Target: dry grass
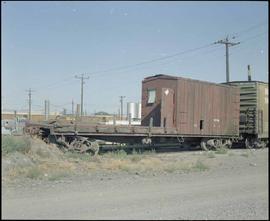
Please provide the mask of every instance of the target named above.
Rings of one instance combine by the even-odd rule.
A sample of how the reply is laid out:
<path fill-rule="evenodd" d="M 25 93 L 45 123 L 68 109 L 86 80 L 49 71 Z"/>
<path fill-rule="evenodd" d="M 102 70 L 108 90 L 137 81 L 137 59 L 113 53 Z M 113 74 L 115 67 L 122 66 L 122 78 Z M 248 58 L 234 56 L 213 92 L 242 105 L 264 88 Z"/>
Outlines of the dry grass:
<path fill-rule="evenodd" d="M 73 159 L 85 161 L 91 161 L 96 158 L 94 157 L 90 154 L 86 153 L 83 154 L 75 152 L 66 152 L 64 155 L 65 158 L 69 159 Z"/>
<path fill-rule="evenodd" d="M 129 163 L 129 161 L 128 160 L 118 159 L 107 159 L 109 160 L 105 160 L 100 164 L 100 168 L 102 169 L 109 170 L 120 170 L 118 169 L 123 168 L 123 165 L 128 165 Z"/>
<path fill-rule="evenodd" d="M 104 158 L 123 159 L 127 158 L 128 155 L 127 154 L 124 150 L 115 150 L 117 151 L 112 151 L 108 152 L 103 155 Z"/>
<path fill-rule="evenodd" d="M 61 180 L 62 178 L 67 177 L 71 175 L 69 172 L 65 171 L 54 171 L 54 172 L 48 175 L 48 180 L 51 181 Z"/>
<path fill-rule="evenodd" d="M 201 161 L 199 160 L 198 159 L 196 163 L 192 168 L 193 170 L 198 171 L 204 171 L 209 169 L 209 167 Z"/>
<path fill-rule="evenodd" d="M 228 156 L 234 156 L 236 155 L 232 152 L 229 152 Z"/>
<path fill-rule="evenodd" d="M 140 155 L 132 155 L 130 158 L 131 161 L 134 162 L 139 162 L 142 158 L 142 156 Z"/>
<path fill-rule="evenodd" d="M 189 161 L 176 161 L 172 162 L 165 159 L 159 158 L 152 156 L 140 156 L 140 158 L 133 159 L 132 157 L 124 159 L 116 159 L 110 158 L 102 159 L 101 163 L 98 165 L 100 169 L 106 170 L 117 171 L 117 170 L 124 171 L 132 173 L 137 172 L 165 172 L 169 173 L 178 172 L 183 172 L 185 173 L 195 171 L 204 171 L 210 168 L 205 164 L 198 160 L 193 162 Z"/>
<path fill-rule="evenodd" d="M 206 152 L 207 157 L 210 158 L 215 158 L 216 157 L 214 152 L 210 151 L 208 152 Z"/>
<path fill-rule="evenodd" d="M 37 155 L 42 158 L 49 158 L 50 156 L 49 152 L 44 150 L 45 149 L 39 148 L 38 148 L 36 152 Z"/>
<path fill-rule="evenodd" d="M 31 142 L 32 148 L 30 144 L 30 150 L 23 151 L 24 155 L 33 165 L 18 166 L 20 165 L 15 163 L 14 168 L 10 169 L 7 174 L 9 178 L 14 179 L 21 177 L 33 179 L 43 179 L 52 181 L 61 179 L 68 176 L 79 173 L 82 174 L 100 170 L 111 171 L 124 171 L 130 173 L 136 173 L 153 172 L 157 173 L 164 172 L 168 173 L 179 172 L 204 171 L 209 167 L 200 161 L 197 162 L 197 156 L 191 159 L 177 158 L 176 160 L 172 154 L 164 155 L 158 155 L 154 150 L 141 152 L 142 151 L 133 151 L 132 154 L 127 154 L 124 150 L 120 150 L 112 152 L 108 152 L 103 155 L 93 156 L 89 154 L 83 154 L 67 152 L 68 153 L 60 154 L 54 149 L 58 147 L 48 145 L 35 141 L 37 142 Z M 214 153 L 208 153 L 207 158 L 214 158 Z"/>
<path fill-rule="evenodd" d="M 131 156 L 124 159 L 103 157 L 95 161 L 87 161 L 83 160 L 75 161 L 71 159 L 55 162 L 46 161 L 40 162 L 34 166 L 25 168 L 18 168 L 10 171 L 9 176 L 13 178 L 20 177 L 24 177 L 32 179 L 46 179 L 51 181 L 58 180 L 71 175 L 79 172 L 86 173 L 93 171 L 103 170 L 108 171 L 124 171 L 130 173 L 137 173 L 153 172 L 162 173 L 160 172 L 172 173 L 177 172 L 186 173 L 194 171 L 204 171 L 210 168 L 205 164 L 198 160 L 194 162 L 184 161 L 168 161 L 167 159 L 157 158 L 153 156 L 136 156 L 136 160 L 133 160 L 135 156 Z"/>
<path fill-rule="evenodd" d="M 228 151 L 228 149 L 223 147 L 221 148 L 220 148 L 214 152 L 217 154 L 226 154 Z"/>
<path fill-rule="evenodd" d="M 1 151 L 4 155 L 12 153 L 17 151 L 22 153 L 25 154 L 29 152 L 31 148 L 30 142 L 30 138 L 25 136 L 8 136 L 2 135 L 1 138 Z"/>
<path fill-rule="evenodd" d="M 43 173 L 41 169 L 38 167 L 32 167 L 28 169 L 25 174 L 26 177 L 32 179 L 37 179 L 41 177 L 42 177 Z"/>
<path fill-rule="evenodd" d="M 249 157 L 249 153 L 247 152 L 243 153 L 239 156 L 247 157 L 248 158 Z"/>
<path fill-rule="evenodd" d="M 71 163 L 67 162 L 63 161 L 65 162 L 54 162 L 56 163 L 48 162 L 40 163 L 33 166 L 23 167 L 17 167 L 10 170 L 9 171 L 7 175 L 9 179 L 13 180 L 19 177 L 23 177 L 33 179 L 56 179 L 56 177 L 62 177 L 67 176 L 71 174 L 75 171 L 76 167 Z"/>
<path fill-rule="evenodd" d="M 99 167 L 99 165 L 95 162 L 81 162 L 80 164 L 81 168 L 85 171 L 94 171 L 98 169 Z"/>

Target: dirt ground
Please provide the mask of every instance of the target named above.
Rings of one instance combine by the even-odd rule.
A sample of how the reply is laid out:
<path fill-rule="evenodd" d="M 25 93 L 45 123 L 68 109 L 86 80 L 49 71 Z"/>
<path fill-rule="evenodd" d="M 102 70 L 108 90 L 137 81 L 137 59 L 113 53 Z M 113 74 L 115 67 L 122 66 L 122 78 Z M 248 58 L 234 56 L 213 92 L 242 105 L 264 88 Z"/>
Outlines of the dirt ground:
<path fill-rule="evenodd" d="M 7 182 L 2 178 L 2 219 L 9 219 L 142 219 L 251 219 L 269 219 L 268 186 L 268 148 L 255 150 L 237 149 L 223 153 L 195 151 L 164 153 L 156 153 L 151 155 L 151 161 L 144 159 L 133 160 L 134 166 L 115 170 L 101 169 L 90 170 L 86 173 L 73 173 L 60 179 L 20 179 L 13 182 Z M 181 163 L 198 162 L 202 163 L 192 167 L 167 167 L 163 170 L 159 163 L 168 162 L 172 166 L 176 162 Z M 137 164 L 144 165 L 148 162 L 152 162 L 151 166 L 156 165 L 159 169 L 142 170 Z"/>

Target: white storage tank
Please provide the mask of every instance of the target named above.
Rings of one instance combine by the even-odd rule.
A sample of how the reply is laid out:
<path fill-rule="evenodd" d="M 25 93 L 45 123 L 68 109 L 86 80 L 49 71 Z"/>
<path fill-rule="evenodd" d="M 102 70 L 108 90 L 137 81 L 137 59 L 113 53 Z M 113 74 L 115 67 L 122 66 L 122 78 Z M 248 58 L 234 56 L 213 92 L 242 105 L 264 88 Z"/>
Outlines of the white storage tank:
<path fill-rule="evenodd" d="M 138 114 L 137 118 L 140 119 L 141 119 L 141 103 L 138 103 L 137 108 L 138 108 L 137 112 Z"/>
<path fill-rule="evenodd" d="M 134 102 L 128 102 L 127 105 L 127 117 L 128 117 L 130 113 L 131 119 L 135 119 L 138 118 L 138 104 Z"/>

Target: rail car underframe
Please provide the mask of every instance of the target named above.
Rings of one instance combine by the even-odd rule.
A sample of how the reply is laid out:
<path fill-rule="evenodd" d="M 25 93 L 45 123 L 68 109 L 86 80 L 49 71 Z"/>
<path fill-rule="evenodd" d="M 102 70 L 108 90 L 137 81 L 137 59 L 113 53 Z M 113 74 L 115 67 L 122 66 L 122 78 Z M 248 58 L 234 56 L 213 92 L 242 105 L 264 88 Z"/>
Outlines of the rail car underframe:
<path fill-rule="evenodd" d="M 129 131 L 125 133 L 121 132 L 118 132 L 120 127 L 114 126 L 105 126 L 91 125 L 93 126 L 87 129 L 91 130 L 96 126 L 96 132 L 88 132 L 86 127 L 83 133 L 79 127 L 70 126 L 40 125 L 31 125 L 35 129 L 35 133 L 40 135 L 42 139 L 67 147 L 68 149 L 74 146 L 86 146 L 81 144 L 83 143 L 89 146 L 97 145 L 96 140 L 100 141 L 111 142 L 120 144 L 137 145 L 139 144 L 151 146 L 156 146 L 168 143 L 172 144 L 185 145 L 187 144 L 196 146 L 200 145 L 203 150 L 216 149 L 224 146 L 231 147 L 233 141 L 239 140 L 239 137 L 235 135 L 199 135 L 181 134 L 174 130 L 174 133 L 167 133 L 168 129 L 160 127 L 136 127 L 137 132 L 135 134 L 133 126 L 122 126 L 121 129 Z M 112 130 L 114 132 L 102 132 L 98 130 L 102 128 L 101 127 Z M 91 152 L 98 152 L 96 148 Z M 84 148 L 85 151 L 88 148 Z"/>
<path fill-rule="evenodd" d="M 76 139 L 79 140 L 83 140 L 87 139 L 93 142 L 96 140 L 100 141 L 109 142 L 120 144 L 136 145 L 140 144 L 145 145 L 150 145 L 155 146 L 162 145 L 167 143 L 182 146 L 186 145 L 195 146 L 200 146 L 203 150 L 216 149 L 222 147 L 226 147 L 231 148 L 233 143 L 236 145 L 246 146 L 246 148 L 260 148 L 268 145 L 268 141 L 255 139 L 246 139 L 244 137 L 237 135 L 223 135 L 187 134 L 175 133 L 178 131 L 174 129 L 174 133 L 167 133 L 168 129 L 161 127 L 144 127 L 140 126 L 135 128 L 144 132 L 134 133 L 134 129 L 132 126 L 122 126 L 122 129 L 130 130 L 126 133 L 120 132 L 116 132 L 120 129 L 116 126 L 106 126 L 102 125 L 103 128 L 110 129 L 115 132 L 99 132 L 99 125 L 92 125 L 91 129 L 96 128 L 96 132 L 81 132 L 79 128 L 73 127 L 68 126 L 70 130 L 66 130 L 64 126 L 45 125 L 36 127 L 43 132 L 43 139 L 50 135 L 56 137 L 54 138 L 55 142 L 58 138 L 62 138 L 62 140 L 66 145 L 68 147 L 70 143 Z"/>

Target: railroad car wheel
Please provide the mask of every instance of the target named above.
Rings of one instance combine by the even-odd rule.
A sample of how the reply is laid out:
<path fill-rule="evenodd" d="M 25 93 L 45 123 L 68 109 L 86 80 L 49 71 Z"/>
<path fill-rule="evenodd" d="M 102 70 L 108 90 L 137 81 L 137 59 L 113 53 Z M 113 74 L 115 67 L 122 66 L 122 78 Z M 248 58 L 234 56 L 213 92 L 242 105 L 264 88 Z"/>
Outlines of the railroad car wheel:
<path fill-rule="evenodd" d="M 147 144 L 151 145 L 152 141 L 151 139 L 152 138 L 146 137 L 142 139 L 142 144 Z"/>
<path fill-rule="evenodd" d="M 252 149 L 253 147 L 252 142 L 247 138 L 246 137 L 245 143 L 245 147 L 248 149 Z"/>
<path fill-rule="evenodd" d="M 266 147 L 266 143 L 262 140 L 261 139 L 257 139 L 254 144 L 255 146 L 255 148 L 265 148 Z"/>
<path fill-rule="evenodd" d="M 99 149 L 99 145 L 97 141 L 91 141 L 87 140 L 85 145 L 87 146 L 87 148 L 85 152 L 89 152 L 90 151 L 95 157 L 98 153 L 100 148 Z"/>
<path fill-rule="evenodd" d="M 72 141 L 69 146 L 69 150 L 72 150 L 77 151 L 81 153 L 85 153 L 90 152 L 94 155 L 96 156 L 98 153 L 100 148 L 98 142 L 94 140 L 92 141 L 91 141 L 84 137 L 78 137 Z"/>
<path fill-rule="evenodd" d="M 202 149 L 202 150 L 207 151 L 211 150 L 210 149 L 210 148 L 207 143 L 208 139 L 202 139 L 200 145 Z"/>
<path fill-rule="evenodd" d="M 245 145 L 247 149 L 258 148 L 264 148 L 266 147 L 266 143 L 262 140 L 260 139 L 252 138 L 250 139 L 246 138 L 245 143 Z"/>
<path fill-rule="evenodd" d="M 232 147 L 232 142 L 229 138 L 227 141 L 226 139 L 226 144 L 227 148 L 231 149 Z"/>
<path fill-rule="evenodd" d="M 229 139 L 225 139 L 227 140 L 222 140 L 222 144 L 221 144 L 223 148 L 229 148 L 229 150 L 232 146 L 232 141 Z"/>
<path fill-rule="evenodd" d="M 222 147 L 223 147 L 223 145 L 222 140 L 216 139 L 211 139 L 203 138 L 200 144 L 201 148 L 206 151 L 211 150 L 216 150 Z"/>
<path fill-rule="evenodd" d="M 222 140 L 216 139 L 214 141 L 214 148 L 215 150 L 219 149 L 223 147 Z"/>

